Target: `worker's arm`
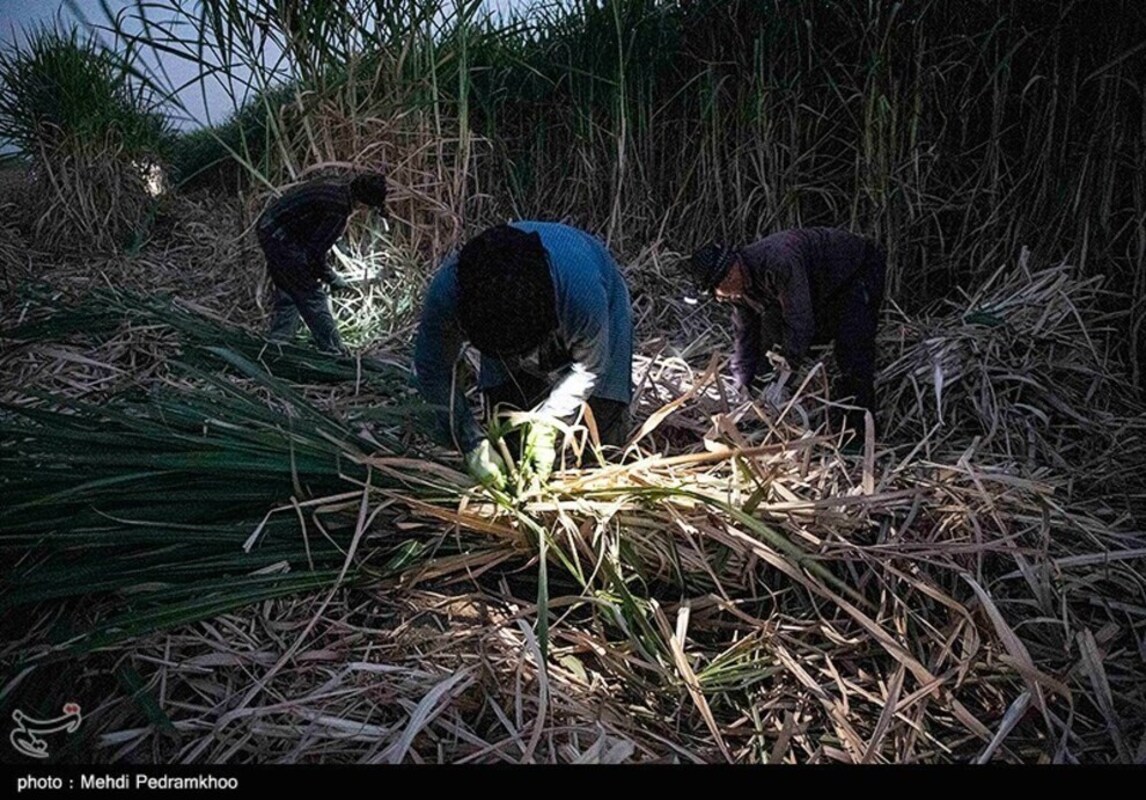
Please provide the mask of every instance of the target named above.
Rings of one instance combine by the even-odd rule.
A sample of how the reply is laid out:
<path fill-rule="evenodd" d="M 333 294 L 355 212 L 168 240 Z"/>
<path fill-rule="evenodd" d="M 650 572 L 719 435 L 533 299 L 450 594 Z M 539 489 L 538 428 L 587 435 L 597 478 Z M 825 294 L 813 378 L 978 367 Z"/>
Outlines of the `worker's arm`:
<path fill-rule="evenodd" d="M 793 254 L 775 262 L 773 266 L 777 282 L 778 296 L 783 315 L 784 343 L 784 355 L 791 367 L 795 368 L 806 353 L 814 337 L 815 325 L 807 268 L 800 258 Z"/>
<path fill-rule="evenodd" d="M 733 342 L 733 352 L 730 366 L 737 385 L 744 389 L 749 389 L 758 372 L 761 356 L 761 315 L 749 305 L 735 304 L 732 310 Z"/>
<path fill-rule="evenodd" d="M 464 453 L 468 453 L 479 444 L 483 436 L 464 395 L 463 387 L 455 385 L 454 378 L 456 366 L 464 341 L 456 316 L 457 291 L 455 262 L 450 261 L 439 270 L 427 292 L 416 338 L 414 360 L 415 382 L 420 394 L 426 402 L 436 407 L 436 436 L 440 442 L 454 444 Z"/>
<path fill-rule="evenodd" d="M 578 411 L 582 403 L 588 400 L 598 382 L 607 371 L 611 352 L 609 303 L 605 289 L 597 276 L 587 277 L 571 286 L 567 297 L 558 298 L 560 324 L 573 362 L 554 387 L 539 409 L 540 413 L 560 420 L 570 420 Z"/>

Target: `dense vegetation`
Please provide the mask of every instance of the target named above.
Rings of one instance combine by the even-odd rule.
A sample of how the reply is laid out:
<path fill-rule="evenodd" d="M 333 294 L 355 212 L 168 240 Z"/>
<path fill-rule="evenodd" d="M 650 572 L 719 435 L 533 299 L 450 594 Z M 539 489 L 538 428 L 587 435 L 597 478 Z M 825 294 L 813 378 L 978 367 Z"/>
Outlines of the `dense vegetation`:
<path fill-rule="evenodd" d="M 33 166 L 0 222 L 4 285 L 0 314 L 0 542 L 4 623 L 1 703 L 51 715 L 74 685 L 106 700 L 84 731 L 102 757 L 177 761 L 728 760 L 746 762 L 1141 761 L 1146 735 L 1142 669 L 1145 419 L 1140 398 L 1146 313 L 1146 7 L 1137 2 L 631 1 L 538 3 L 526 14 L 494 16 L 481 1 L 173 0 L 106 19 L 116 51 L 53 29 L 0 56 L 0 131 Z M 564 471 L 538 494 L 511 496 L 474 489 L 454 455 L 429 446 L 408 379 L 408 346 L 426 277 L 443 252 L 480 227 L 510 217 L 565 219 L 608 237 L 633 290 L 636 325 L 634 434 L 622 465 Z M 711 236 L 743 242 L 787 225 L 843 225 L 879 239 L 891 253 L 890 302 L 880 334 L 880 435 L 849 459 L 821 424 L 831 398 L 822 363 L 811 364 L 785 407 L 730 402 L 718 379 L 728 342 L 722 311 L 680 302 L 679 256 Z M 392 193 L 389 232 L 356 222 L 338 263 L 362 281 L 334 306 L 356 358 L 327 360 L 305 346 L 269 348 L 262 335 L 261 265 L 248 224 L 274 189 L 310 173 L 355 165 L 387 169 Z M 156 111 L 176 91 L 137 65 L 147 48 L 191 61 L 228 89 L 236 111 L 227 124 L 174 136 Z M 139 166 L 161 162 L 177 191 L 152 199 Z"/>

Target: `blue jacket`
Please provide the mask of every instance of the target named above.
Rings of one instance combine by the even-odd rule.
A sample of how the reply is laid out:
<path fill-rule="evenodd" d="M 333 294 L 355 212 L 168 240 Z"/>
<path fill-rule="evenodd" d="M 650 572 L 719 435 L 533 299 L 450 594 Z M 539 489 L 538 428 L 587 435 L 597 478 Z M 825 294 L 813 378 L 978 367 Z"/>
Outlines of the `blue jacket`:
<path fill-rule="evenodd" d="M 588 233 L 559 223 L 521 221 L 510 224 L 524 232 L 537 232 L 548 251 L 557 304 L 558 329 L 541 348 L 514 360 L 480 357 L 479 388 L 487 389 L 506 383 L 514 372 L 527 371 L 547 375 L 553 387 L 537 411 L 561 419 L 570 419 L 590 396 L 631 403 L 632 324 L 630 295 L 616 264 L 603 244 Z M 458 289 L 456 275 L 457 253 L 447 258 L 434 277 L 427 293 L 416 339 L 414 365 L 416 386 L 425 400 L 439 408 L 438 435 L 442 441 L 456 441 L 463 451 L 473 448 L 484 436 L 463 396 L 464 386 L 455 386 L 451 413 L 451 390 L 454 367 L 462 350 L 464 337 L 457 320 Z"/>

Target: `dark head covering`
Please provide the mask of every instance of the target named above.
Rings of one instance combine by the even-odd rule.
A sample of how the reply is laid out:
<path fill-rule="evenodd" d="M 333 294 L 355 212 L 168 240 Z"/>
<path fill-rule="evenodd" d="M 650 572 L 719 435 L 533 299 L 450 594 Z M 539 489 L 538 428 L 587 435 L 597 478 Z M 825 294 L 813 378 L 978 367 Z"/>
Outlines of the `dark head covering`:
<path fill-rule="evenodd" d="M 470 343 L 485 355 L 500 356 L 519 355 L 538 347 L 557 326 L 556 300 L 547 251 L 537 233 L 527 233 L 506 224 L 488 229 L 469 241 L 459 253 L 457 265 L 459 323 Z"/>
<path fill-rule="evenodd" d="M 384 213 L 387 193 L 386 177 L 381 173 L 371 172 L 356 175 L 351 181 L 350 186 L 352 196 L 355 201 L 375 208 Z"/>
<path fill-rule="evenodd" d="M 736 251 L 732 248 L 715 244 L 709 244 L 693 253 L 685 268 L 701 293 L 711 292 L 723 281 L 734 259 Z"/>

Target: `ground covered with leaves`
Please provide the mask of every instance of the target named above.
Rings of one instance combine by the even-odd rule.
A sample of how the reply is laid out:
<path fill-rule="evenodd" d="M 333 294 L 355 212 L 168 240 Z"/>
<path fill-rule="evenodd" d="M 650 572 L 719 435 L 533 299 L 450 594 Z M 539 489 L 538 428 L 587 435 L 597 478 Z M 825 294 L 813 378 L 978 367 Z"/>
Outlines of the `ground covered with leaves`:
<path fill-rule="evenodd" d="M 334 303 L 357 355 L 331 361 L 305 344 L 272 348 L 261 337 L 267 317 L 261 256 L 232 209 L 184 199 L 174 221 L 132 257 L 47 256 L 12 227 L 0 229 L 5 274 L 0 361 L 0 546 L 4 558 L 1 710 L 52 715 L 70 699 L 84 706 L 83 733 L 60 745 L 59 759 L 146 763 L 729 762 L 755 763 L 1140 762 L 1146 759 L 1146 533 L 1142 530 L 1146 418 L 1112 345 L 1124 321 L 1106 316 L 1098 281 L 1078 279 L 1070 264 L 1007 263 L 972 296 L 957 296 L 913 316 L 888 303 L 880 336 L 879 413 L 859 455 L 846 455 L 826 424 L 833 366 L 828 352 L 790 380 L 794 393 L 776 406 L 734 393 L 724 365 L 729 346 L 725 309 L 683 304 L 676 253 L 654 249 L 622 259 L 636 314 L 634 430 L 620 463 L 598 463 L 587 426 L 573 430 L 554 484 L 533 494 L 494 496 L 472 485 L 456 455 L 431 446 L 406 367 L 425 275 L 385 249 L 345 254 L 341 267 L 370 278 Z"/>

